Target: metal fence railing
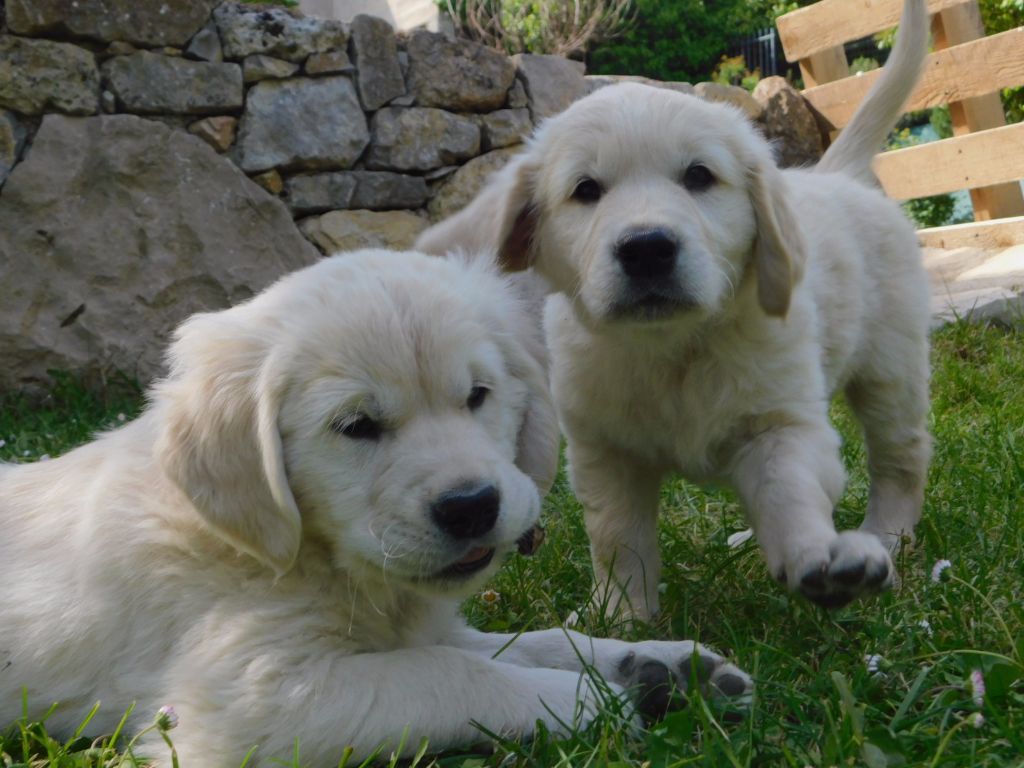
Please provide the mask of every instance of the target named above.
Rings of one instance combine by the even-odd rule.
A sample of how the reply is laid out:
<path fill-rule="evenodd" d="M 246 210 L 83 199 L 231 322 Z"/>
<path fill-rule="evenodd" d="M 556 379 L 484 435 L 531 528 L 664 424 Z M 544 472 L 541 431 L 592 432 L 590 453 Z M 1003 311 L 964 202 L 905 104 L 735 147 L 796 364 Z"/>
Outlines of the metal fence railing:
<path fill-rule="evenodd" d="M 747 68 L 752 71 L 758 69 L 763 77 L 778 75 L 785 75 L 790 66 L 785 59 L 784 52 L 777 32 L 774 27 L 768 27 L 754 32 L 735 41 L 732 48 L 731 55 L 742 55 Z"/>

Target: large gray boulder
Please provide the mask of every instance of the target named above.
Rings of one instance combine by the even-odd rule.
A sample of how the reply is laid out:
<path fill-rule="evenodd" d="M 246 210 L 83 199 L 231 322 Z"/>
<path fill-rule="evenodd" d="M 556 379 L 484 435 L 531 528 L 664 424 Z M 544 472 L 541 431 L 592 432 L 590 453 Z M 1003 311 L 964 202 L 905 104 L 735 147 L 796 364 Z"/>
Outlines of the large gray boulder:
<path fill-rule="evenodd" d="M 41 35 L 58 34 L 78 38 L 89 38 L 103 42 L 122 41 L 149 47 L 171 46 L 182 47 L 203 27 L 219 0 L 79 0 L 6 0 L 7 25 L 11 31 L 23 35 Z"/>
<path fill-rule="evenodd" d="M 407 42 L 409 88 L 419 106 L 443 108 L 458 111 L 487 111 L 500 108 L 504 105 L 515 78 L 515 66 L 509 58 L 493 50 L 468 40 L 450 40 L 440 34 L 420 30 L 412 33 Z"/>
<path fill-rule="evenodd" d="M 102 69 L 105 87 L 114 95 L 124 111 L 141 114 L 217 114 L 241 108 L 244 100 L 242 69 L 238 64 L 197 61 L 140 51 L 128 56 L 117 56 L 103 63 Z"/>
<path fill-rule="evenodd" d="M 320 78 L 294 78 L 278 81 L 262 81 L 249 89 L 236 143 L 239 164 L 247 172 L 259 172 L 275 167 L 298 170 L 348 169 L 358 159 L 369 142 L 370 134 L 352 82 L 345 76 L 329 76 Z"/>
<path fill-rule="evenodd" d="M 248 298 L 283 274 L 316 261 L 317 253 L 297 231 L 285 206 L 262 190 L 200 139 L 149 120 L 127 115 L 72 118 L 53 115 L 45 117 L 26 158 L 15 167 L 0 196 L 0 360 L 0 391 L 46 384 L 48 369 L 68 370 L 95 379 L 119 371 L 145 382 L 162 372 L 162 353 L 174 327 L 195 311 L 220 309 Z"/>
<path fill-rule="evenodd" d="M 8 35 L 0 35 L 0 106 L 25 114 L 36 115 L 48 110 L 77 115 L 95 114 L 98 110 L 100 79 L 94 56 L 78 46 L 44 40 L 30 40 Z"/>
<path fill-rule="evenodd" d="M 215 9 L 214 16 L 219 32 L 225 59 L 241 59 L 253 54 L 262 54 L 298 63 L 303 61 L 311 54 L 332 50 L 346 50 L 348 38 L 348 27 L 340 21 L 306 17 L 296 10 L 268 5 L 246 5 L 235 3 L 225 3 Z"/>
<path fill-rule="evenodd" d="M 480 128 L 470 119 L 458 116 L 440 109 L 387 107 L 377 112 L 372 119 L 372 141 L 366 159 L 367 168 L 376 170 L 427 171 L 463 162 L 479 153 L 481 139 Z"/>

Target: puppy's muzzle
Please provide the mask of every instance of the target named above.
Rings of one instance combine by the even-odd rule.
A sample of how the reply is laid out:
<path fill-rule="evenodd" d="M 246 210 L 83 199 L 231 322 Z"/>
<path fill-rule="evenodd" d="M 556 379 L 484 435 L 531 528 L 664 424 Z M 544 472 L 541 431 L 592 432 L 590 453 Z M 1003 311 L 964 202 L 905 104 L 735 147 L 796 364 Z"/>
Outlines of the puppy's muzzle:
<path fill-rule="evenodd" d="M 630 229 L 614 245 L 614 256 L 624 272 L 633 284 L 643 286 L 666 279 L 674 272 L 678 256 L 679 243 L 673 234 L 664 229 L 655 227 Z"/>

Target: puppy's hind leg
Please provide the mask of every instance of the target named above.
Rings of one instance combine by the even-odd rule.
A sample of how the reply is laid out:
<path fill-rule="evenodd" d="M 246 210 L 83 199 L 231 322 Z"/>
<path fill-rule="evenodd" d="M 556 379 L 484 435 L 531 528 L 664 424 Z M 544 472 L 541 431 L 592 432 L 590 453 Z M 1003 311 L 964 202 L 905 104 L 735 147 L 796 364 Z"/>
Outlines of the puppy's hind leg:
<path fill-rule="evenodd" d="M 931 439 L 926 428 L 928 405 L 928 381 L 927 350 L 923 349 L 903 359 L 905 369 L 901 378 L 876 379 L 860 378 L 848 385 L 846 392 L 851 407 L 863 427 L 871 486 L 867 511 L 861 530 L 875 534 L 894 552 L 904 537 L 913 538 L 913 530 L 921 515 L 927 470 L 931 454 Z"/>
<path fill-rule="evenodd" d="M 621 452 L 584 445 L 570 440 L 568 451 L 570 476 L 573 489 L 583 506 L 586 528 L 590 542 L 595 581 L 595 593 L 592 600 L 593 607 L 609 618 L 649 620 L 658 610 L 658 587 L 661 565 L 657 536 L 657 516 L 662 473 Z"/>

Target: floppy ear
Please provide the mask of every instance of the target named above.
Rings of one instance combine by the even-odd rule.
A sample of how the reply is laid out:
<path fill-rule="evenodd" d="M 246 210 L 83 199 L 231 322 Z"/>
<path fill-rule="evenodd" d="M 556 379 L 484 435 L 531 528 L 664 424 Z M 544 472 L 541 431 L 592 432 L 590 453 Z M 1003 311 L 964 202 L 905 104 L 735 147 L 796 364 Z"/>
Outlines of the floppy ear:
<path fill-rule="evenodd" d="M 510 375 L 524 382 L 528 390 L 526 411 L 518 432 L 515 465 L 535 482 L 542 498 L 548 493 L 557 474 L 560 442 L 560 431 L 550 389 L 546 346 L 536 327 L 525 313 L 519 317 L 520 325 L 505 337 L 506 361 Z"/>
<path fill-rule="evenodd" d="M 298 554 L 301 532 L 300 515 L 286 477 L 282 443 L 277 421 L 283 387 L 283 366 L 274 357 L 266 340 L 230 311 L 196 315 L 179 328 L 169 354 L 172 370 L 170 376 L 157 387 L 155 404 L 161 426 L 155 452 L 164 469 L 217 534 L 239 549 L 274 569 L 279 576 L 289 570 Z"/>
<path fill-rule="evenodd" d="M 748 167 L 748 188 L 756 220 L 756 237 L 753 260 L 757 283 L 759 303 L 767 315 L 784 318 L 788 311 L 792 289 L 801 278 L 805 259 L 805 246 L 792 209 L 786 197 L 781 172 L 768 158 L 760 158 Z"/>
<path fill-rule="evenodd" d="M 532 263 L 532 241 L 536 225 L 536 210 L 531 196 L 536 172 L 527 154 L 517 157 L 490 178 L 484 188 L 468 206 L 453 216 L 425 230 L 415 242 L 414 249 L 430 254 L 441 255 L 454 252 L 496 254 L 498 264 L 505 273 L 526 270 Z"/>

